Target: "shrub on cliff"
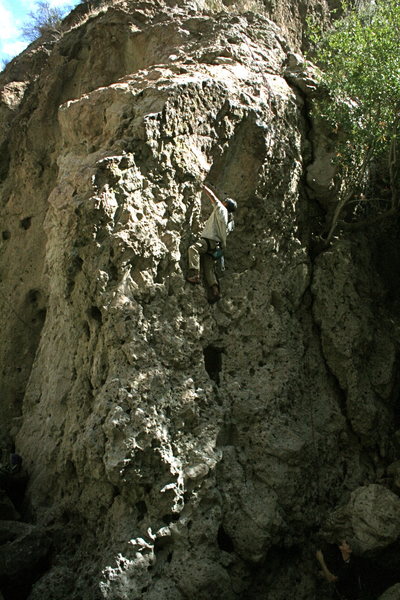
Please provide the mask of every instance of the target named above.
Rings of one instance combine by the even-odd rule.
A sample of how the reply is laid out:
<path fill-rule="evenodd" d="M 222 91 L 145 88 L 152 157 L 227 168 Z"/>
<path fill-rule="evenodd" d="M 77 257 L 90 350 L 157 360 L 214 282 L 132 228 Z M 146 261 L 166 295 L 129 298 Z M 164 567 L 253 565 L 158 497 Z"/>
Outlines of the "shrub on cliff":
<path fill-rule="evenodd" d="M 338 203 L 328 236 L 329 241 L 345 208 L 349 209 L 350 203 L 363 213 L 362 204 L 375 207 L 374 219 L 398 212 L 399 206 L 400 169 L 397 155 L 400 130 L 400 2 L 396 0 L 374 0 L 374 2 L 364 2 L 361 6 L 351 8 L 347 2 L 342 2 L 342 17 L 333 22 L 329 30 L 324 31 L 319 27 L 311 26 L 311 37 L 314 43 L 313 59 L 321 69 L 321 82 L 326 91 L 325 97 L 317 101 L 317 112 L 330 124 L 331 130 L 337 137 L 336 162 L 339 176 Z M 388 179 L 388 192 L 385 198 L 370 198 L 365 187 L 372 165 L 376 165 L 386 160 Z"/>
<path fill-rule="evenodd" d="M 38 0 L 35 5 L 35 9 L 29 12 L 29 20 L 22 26 L 22 34 L 24 38 L 30 41 L 33 41 L 45 33 L 53 31 L 58 33 L 61 22 L 67 11 L 65 8 L 63 9 L 53 6 L 46 0 Z"/>

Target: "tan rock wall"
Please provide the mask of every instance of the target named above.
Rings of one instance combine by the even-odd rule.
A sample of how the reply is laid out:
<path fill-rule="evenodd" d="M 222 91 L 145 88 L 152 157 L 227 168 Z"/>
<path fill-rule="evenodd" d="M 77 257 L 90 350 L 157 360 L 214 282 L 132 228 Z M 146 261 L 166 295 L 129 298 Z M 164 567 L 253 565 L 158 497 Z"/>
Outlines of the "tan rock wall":
<path fill-rule="evenodd" d="M 29 476 L 28 501 L 36 522 L 51 529 L 57 559 L 34 588 L 30 600 L 46 597 L 172 599 L 288 598 L 295 588 L 297 598 L 321 598 L 312 560 L 316 531 L 331 509 L 359 485 L 375 482 L 398 457 L 395 402 L 398 341 L 391 324 L 396 318 L 395 302 L 384 306 L 378 323 L 374 303 L 383 299 L 388 288 L 362 234 L 314 258 L 312 237 L 322 209 L 307 195 L 306 168 L 316 157 L 302 93 L 284 78 L 290 48 L 279 27 L 261 14 L 228 12 L 217 15 L 196 8 L 119 2 L 47 44 L 48 57 L 28 87 L 9 84 L 18 62 L 4 74 L 3 131 L 2 228 L 0 265 L 4 307 L 2 314 L 2 443 L 15 439 Z M 225 271 L 221 275 L 222 301 L 209 306 L 204 288 L 185 283 L 187 247 L 211 209 L 200 188 L 204 180 L 238 201 L 235 229 L 228 242 Z M 296 4 L 291 26 L 287 6 L 270 3 L 269 9 L 293 29 L 308 5 Z M 39 46 L 27 50 L 36 61 Z"/>

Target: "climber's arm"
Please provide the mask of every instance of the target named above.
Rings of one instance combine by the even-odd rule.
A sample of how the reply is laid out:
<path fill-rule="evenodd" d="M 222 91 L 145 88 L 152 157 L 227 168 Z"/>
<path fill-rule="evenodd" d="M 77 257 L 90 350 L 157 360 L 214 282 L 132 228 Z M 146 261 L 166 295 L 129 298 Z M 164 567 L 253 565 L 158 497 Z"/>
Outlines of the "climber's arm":
<path fill-rule="evenodd" d="M 330 582 L 334 582 L 338 580 L 338 579 L 335 575 L 330 572 L 325 562 L 325 560 L 323 554 L 321 550 L 316 551 L 316 558 L 320 565 L 321 566 L 322 572 L 326 580 Z"/>
<path fill-rule="evenodd" d="M 208 187 L 204 184 L 203 187 L 203 189 L 210 199 L 213 204 L 215 204 L 218 200 L 218 199 L 215 193 Z"/>

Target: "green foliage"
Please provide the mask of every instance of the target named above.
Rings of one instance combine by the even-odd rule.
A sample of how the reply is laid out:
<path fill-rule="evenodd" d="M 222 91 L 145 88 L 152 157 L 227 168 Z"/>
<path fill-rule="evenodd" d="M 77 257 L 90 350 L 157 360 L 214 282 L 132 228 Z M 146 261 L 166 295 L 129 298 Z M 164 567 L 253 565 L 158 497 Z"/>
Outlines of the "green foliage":
<path fill-rule="evenodd" d="M 24 38 L 30 41 L 33 41 L 45 33 L 51 31 L 58 32 L 61 22 L 67 11 L 67 10 L 56 7 L 52 7 L 48 1 L 44 0 L 36 1 L 35 9 L 29 13 L 29 21 L 25 23 L 22 29 L 22 34 Z"/>
<path fill-rule="evenodd" d="M 361 192 L 370 166 L 378 161 L 387 160 L 391 187 L 391 211 L 398 209 L 398 168 L 396 158 L 396 148 L 399 137 L 400 113 L 400 0 L 371 0 L 359 8 L 350 8 L 347 2 L 342 2 L 343 16 L 334 22 L 329 30 L 323 31 L 319 27 L 311 26 L 311 39 L 314 44 L 313 59 L 321 70 L 321 83 L 326 91 L 325 97 L 317 102 L 317 110 L 320 116 L 330 124 L 331 130 L 337 134 L 338 143 L 336 161 L 342 182 L 338 200 L 339 213 L 354 195 Z"/>

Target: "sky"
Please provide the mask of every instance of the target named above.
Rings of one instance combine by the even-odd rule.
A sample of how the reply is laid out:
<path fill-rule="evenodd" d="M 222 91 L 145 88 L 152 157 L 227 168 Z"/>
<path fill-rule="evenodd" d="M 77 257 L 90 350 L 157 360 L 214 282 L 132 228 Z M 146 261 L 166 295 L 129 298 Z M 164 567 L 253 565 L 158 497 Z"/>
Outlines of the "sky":
<path fill-rule="evenodd" d="M 4 61 L 8 61 L 22 51 L 30 42 L 22 39 L 21 28 L 26 21 L 29 21 L 29 13 L 35 10 L 36 0 L 0 0 L 0 71 Z M 79 0 L 47 0 L 51 7 L 65 8 L 67 9 L 77 5 Z"/>

